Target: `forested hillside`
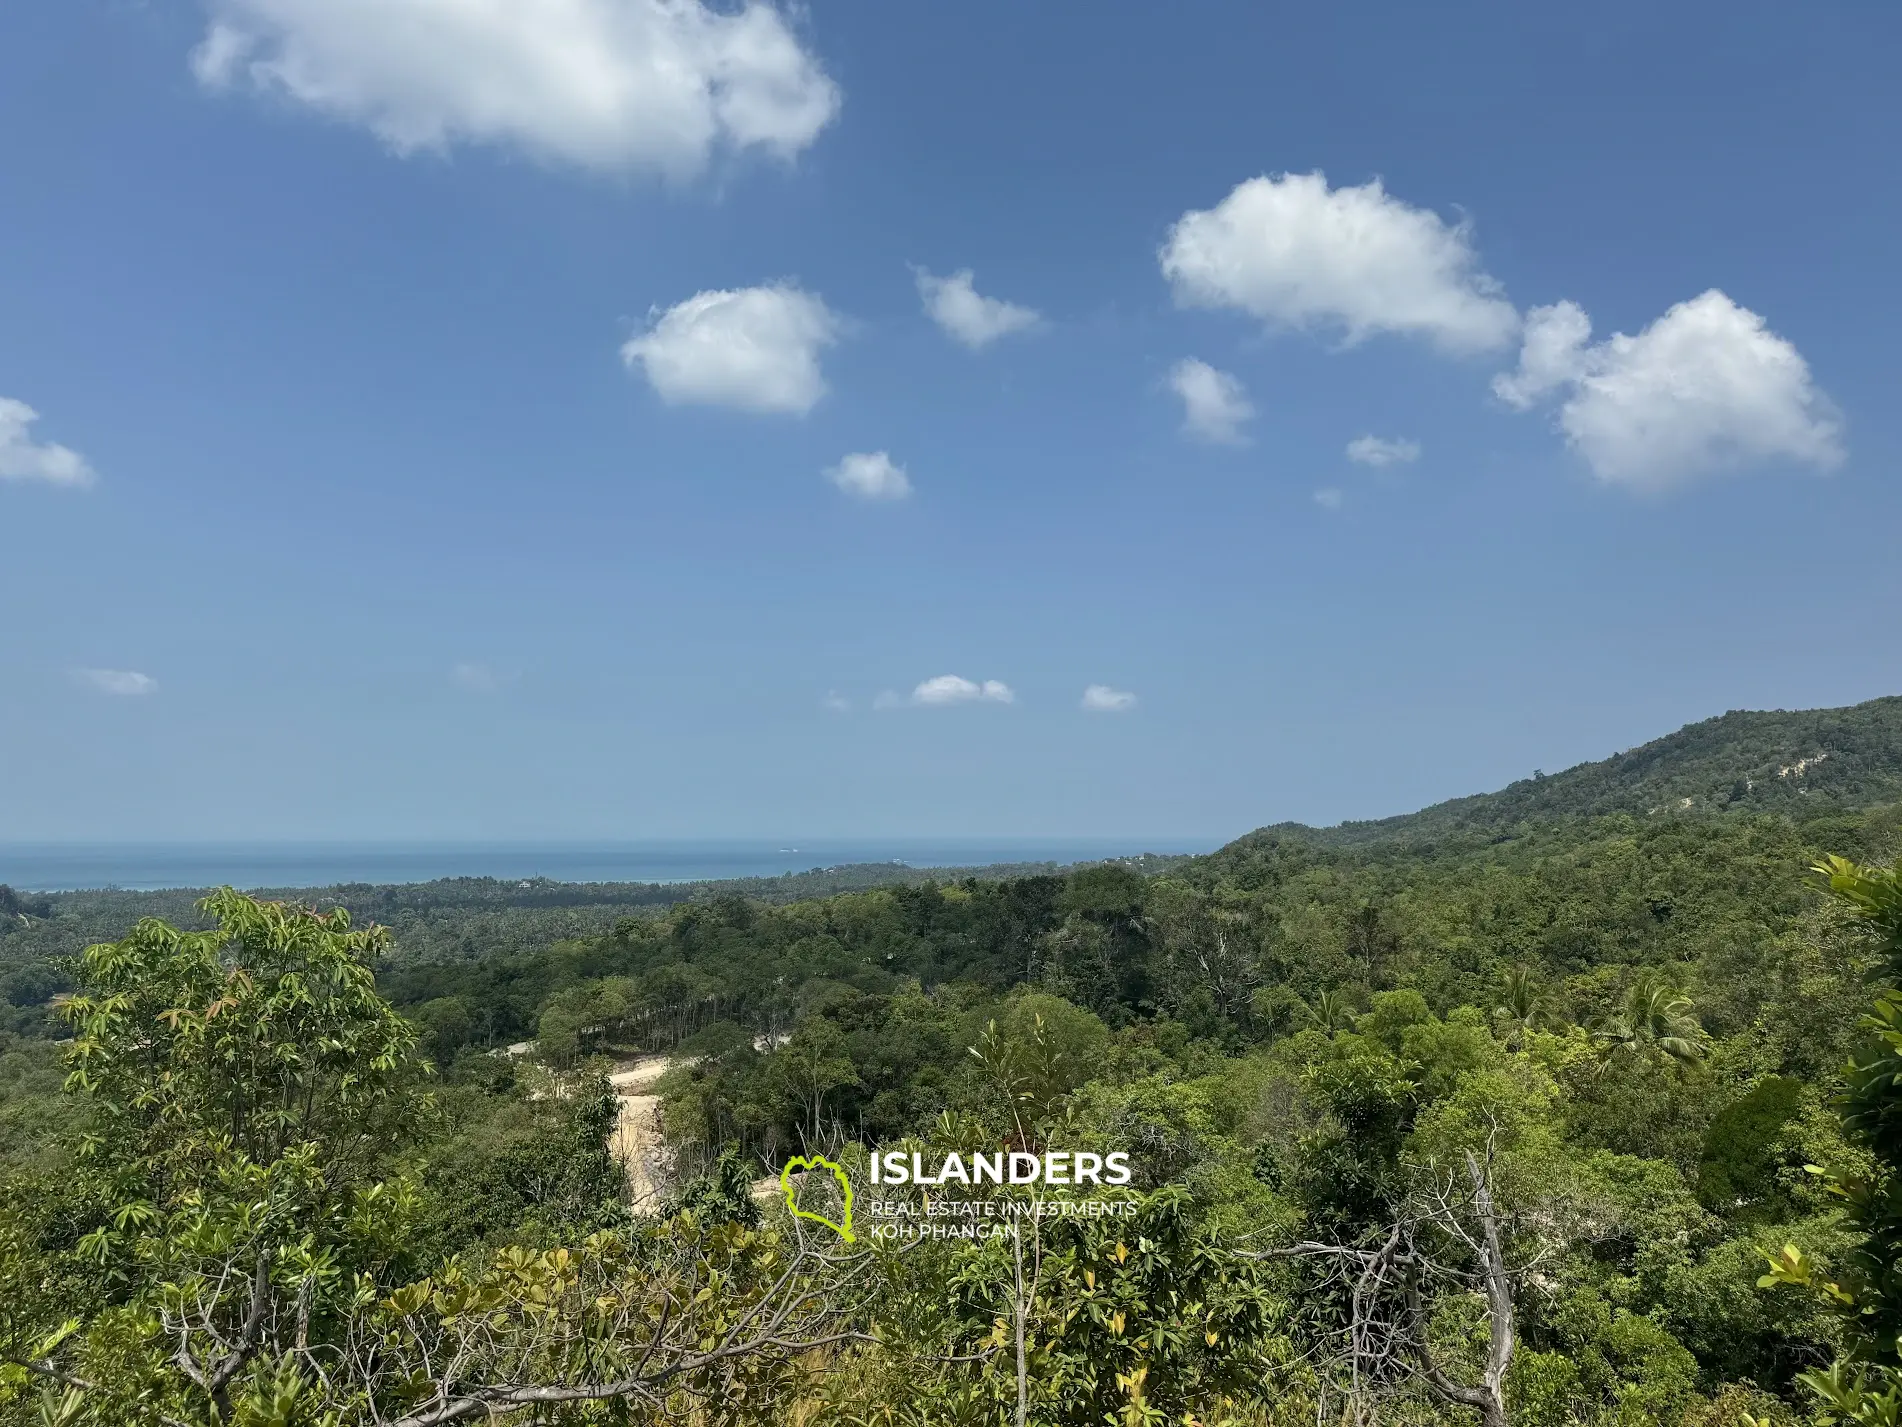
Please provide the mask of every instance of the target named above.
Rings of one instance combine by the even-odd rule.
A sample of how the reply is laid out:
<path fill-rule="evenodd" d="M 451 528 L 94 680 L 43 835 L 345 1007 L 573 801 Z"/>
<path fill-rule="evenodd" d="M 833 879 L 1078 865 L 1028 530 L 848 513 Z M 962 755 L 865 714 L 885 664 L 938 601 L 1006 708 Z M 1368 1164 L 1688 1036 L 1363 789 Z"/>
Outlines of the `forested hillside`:
<path fill-rule="evenodd" d="M 1624 814 L 1647 817 L 1676 812 L 1780 812 L 1804 817 L 1819 804 L 1852 809 L 1902 799 L 1902 696 L 1891 696 L 1840 709 L 1726 713 L 1601 761 L 1522 780 L 1498 792 L 1450 800 L 1404 816 L 1317 829 L 1285 823 L 1253 835 L 1295 836 L 1327 846 L 1495 833 L 1528 821 Z"/>
<path fill-rule="evenodd" d="M 567 939 L 601 935 L 629 916 L 654 915 L 682 903 L 728 894 L 775 904 L 879 886 L 918 885 L 948 876 L 998 879 L 1056 871 L 1054 864 L 1003 865 L 970 869 L 923 869 L 890 862 L 820 868 L 781 877 L 686 883 L 567 883 L 544 879 L 452 878 L 417 884 L 252 889 L 260 896 L 346 907 L 358 921 L 381 924 L 394 932 L 389 956 L 394 962 L 465 961 L 538 951 Z M 209 889 L 22 892 L 0 884 L 0 1026 L 27 1033 L 51 1027 L 42 1010 L 50 998 L 70 988 L 65 967 L 87 945 L 117 936 L 144 917 L 160 917 L 187 929 L 208 925 L 196 905 Z M 1138 854 L 1123 862 L 1144 872 L 1164 870 L 1185 860 L 1177 855 Z"/>
<path fill-rule="evenodd" d="M 1201 1424 L 1349 1423 L 1728 1427 L 1894 1421 L 1902 1297 L 1894 1286 L 1902 998 L 1871 992 L 1902 973 L 1902 889 L 1882 867 L 1902 849 L 1897 700 L 1821 714 L 1727 715 L 1616 759 L 1386 824 L 1391 834 L 1276 827 L 1155 872 L 1120 865 L 860 888 L 778 902 L 719 887 L 507 954 L 418 959 L 356 919 L 219 894 L 195 917 L 220 929 L 198 938 L 151 923 L 65 969 L 78 996 L 40 1011 L 76 1041 L 0 1040 L 0 1354 L 0 1423 L 364 1424 L 401 1423 Z M 867 1154 L 898 1147 L 922 1156 L 1049 1149 L 1130 1155 L 1129 1218 L 1033 1219 L 1002 1238 L 846 1245 L 749 1191 L 793 1154 L 828 1153 L 867 1189 Z M 663 1057 L 661 1197 L 635 1203 L 606 1143 L 620 1109 L 601 1073 L 639 1057 Z M 1005 1200 L 1066 1202 L 1084 1191 L 1009 1187 Z"/>

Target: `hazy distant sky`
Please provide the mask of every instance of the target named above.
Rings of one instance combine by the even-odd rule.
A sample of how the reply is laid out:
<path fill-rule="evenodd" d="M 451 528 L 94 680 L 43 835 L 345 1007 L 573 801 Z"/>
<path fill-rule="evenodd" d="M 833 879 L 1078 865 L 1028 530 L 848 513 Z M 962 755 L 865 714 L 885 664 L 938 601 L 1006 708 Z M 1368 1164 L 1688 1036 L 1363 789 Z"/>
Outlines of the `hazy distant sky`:
<path fill-rule="evenodd" d="M 1896 160 L 1902 10 L 1877 4 L 1103 4 L 814 0 L 807 10 L 706 10 L 695 0 L 11 0 L 0 25 L 0 838 L 1230 835 L 1271 820 L 1379 816 L 1607 753 L 1729 708 L 1844 704 L 1902 687 L 1891 627 L 1902 591 Z"/>

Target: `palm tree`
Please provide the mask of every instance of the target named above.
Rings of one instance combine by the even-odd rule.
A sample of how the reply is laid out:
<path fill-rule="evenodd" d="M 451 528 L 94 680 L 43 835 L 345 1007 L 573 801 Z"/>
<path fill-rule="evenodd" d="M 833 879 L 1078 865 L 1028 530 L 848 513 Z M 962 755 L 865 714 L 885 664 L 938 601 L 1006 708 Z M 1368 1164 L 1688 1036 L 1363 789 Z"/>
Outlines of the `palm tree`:
<path fill-rule="evenodd" d="M 1301 1008 L 1310 1024 L 1331 1036 L 1342 1030 L 1351 1030 L 1355 1025 L 1357 1014 L 1352 1004 L 1342 992 L 1324 989 L 1317 996 L 1313 1004 L 1301 1003 Z"/>
<path fill-rule="evenodd" d="M 1501 1002 L 1494 1010 L 1502 1025 L 1508 1044 L 1515 1046 L 1526 1031 L 1551 1028 L 1560 1022 L 1556 1000 L 1537 979 L 1530 967 L 1519 966 L 1508 969 L 1502 979 Z"/>
<path fill-rule="evenodd" d="M 1646 968 L 1627 990 L 1619 1009 L 1603 1021 L 1594 1034 L 1609 1045 L 1612 1055 L 1624 1050 L 1649 1057 L 1664 1057 L 1682 1069 L 1697 1064 L 1705 1053 L 1708 1038 L 1693 1012 L 1694 1004 L 1688 995 L 1660 972 Z"/>

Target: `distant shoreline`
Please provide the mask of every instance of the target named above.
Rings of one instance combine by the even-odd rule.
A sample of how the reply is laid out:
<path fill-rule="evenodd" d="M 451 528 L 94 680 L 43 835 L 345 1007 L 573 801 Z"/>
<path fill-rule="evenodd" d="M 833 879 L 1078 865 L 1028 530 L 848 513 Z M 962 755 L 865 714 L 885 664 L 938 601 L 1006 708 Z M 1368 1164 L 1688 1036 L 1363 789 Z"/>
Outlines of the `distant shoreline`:
<path fill-rule="evenodd" d="M 1214 838 L 918 839 L 602 842 L 226 843 L 0 843 L 0 882 L 25 892 L 166 891 L 226 885 L 250 889 L 313 889 L 343 886 L 398 886 L 461 878 L 631 885 L 660 885 L 769 879 L 847 867 L 893 866 L 956 869 L 1101 861 L 1152 855 L 1175 856 L 1213 851 L 1224 839 Z"/>

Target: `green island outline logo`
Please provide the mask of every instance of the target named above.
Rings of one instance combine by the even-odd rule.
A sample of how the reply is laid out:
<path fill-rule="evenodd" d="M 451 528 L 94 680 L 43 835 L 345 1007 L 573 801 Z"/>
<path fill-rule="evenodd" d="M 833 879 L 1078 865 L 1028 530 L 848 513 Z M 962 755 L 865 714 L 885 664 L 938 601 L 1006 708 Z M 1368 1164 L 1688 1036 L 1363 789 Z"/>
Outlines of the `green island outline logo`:
<path fill-rule="evenodd" d="M 822 1224 L 838 1233 L 847 1244 L 856 1242 L 852 1229 L 853 1191 L 848 1177 L 842 1166 L 823 1156 L 793 1156 L 781 1170 L 780 1185 L 790 1212 L 794 1217 Z M 837 1223 L 821 1214 L 798 1207 L 791 1177 L 796 1170 L 821 1168 L 829 1170 L 841 1187 L 843 1195 L 843 1224 Z"/>

